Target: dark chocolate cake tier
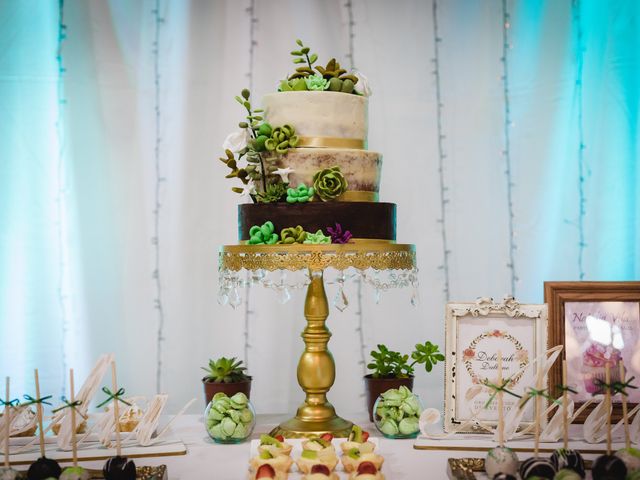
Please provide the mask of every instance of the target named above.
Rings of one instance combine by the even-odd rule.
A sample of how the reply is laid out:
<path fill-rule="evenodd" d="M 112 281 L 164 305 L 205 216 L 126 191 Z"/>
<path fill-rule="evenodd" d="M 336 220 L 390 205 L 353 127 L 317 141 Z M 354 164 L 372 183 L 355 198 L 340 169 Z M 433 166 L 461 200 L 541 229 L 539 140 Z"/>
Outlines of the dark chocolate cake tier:
<path fill-rule="evenodd" d="M 285 228 L 301 225 L 305 231 L 315 232 L 320 229 L 327 235 L 326 227 L 332 227 L 337 223 L 341 224 L 342 228 L 350 231 L 355 239 L 378 239 L 396 241 L 396 205 L 392 203 L 366 202 L 311 202 L 294 204 L 282 203 L 254 204 L 244 204 L 238 205 L 239 240 L 249 240 L 249 229 L 255 225 L 261 225 L 267 221 L 271 221 L 278 233 Z"/>

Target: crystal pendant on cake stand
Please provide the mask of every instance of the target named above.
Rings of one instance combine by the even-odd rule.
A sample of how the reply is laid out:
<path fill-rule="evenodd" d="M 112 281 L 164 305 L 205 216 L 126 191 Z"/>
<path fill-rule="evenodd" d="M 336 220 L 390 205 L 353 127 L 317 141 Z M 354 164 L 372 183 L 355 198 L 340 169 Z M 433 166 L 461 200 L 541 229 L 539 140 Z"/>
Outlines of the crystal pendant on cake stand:
<path fill-rule="evenodd" d="M 281 434 L 287 438 L 297 438 L 330 433 L 337 437 L 347 437 L 353 423 L 340 417 L 326 397 L 335 380 L 335 361 L 327 347 L 331 334 L 326 325 L 326 320 L 329 314 L 329 307 L 324 287 L 324 271 L 328 268 L 333 268 L 343 273 L 349 269 L 354 269 L 358 272 L 374 272 L 370 282 L 377 290 L 382 286 L 375 284 L 381 272 L 390 272 L 391 281 L 383 283 L 382 288 L 416 286 L 416 262 L 414 245 L 361 240 L 356 243 L 321 245 L 233 245 L 221 247 L 219 259 L 221 297 L 237 296 L 238 285 L 242 284 L 239 273 L 243 270 L 250 271 L 250 276 L 264 278 L 264 271 L 308 271 L 309 275 L 304 313 L 307 323 L 302 335 L 306 347 L 300 358 L 297 369 L 297 379 L 306 396 L 294 417 L 282 423 L 272 431 L 272 435 Z M 365 280 L 370 277 L 362 275 Z"/>

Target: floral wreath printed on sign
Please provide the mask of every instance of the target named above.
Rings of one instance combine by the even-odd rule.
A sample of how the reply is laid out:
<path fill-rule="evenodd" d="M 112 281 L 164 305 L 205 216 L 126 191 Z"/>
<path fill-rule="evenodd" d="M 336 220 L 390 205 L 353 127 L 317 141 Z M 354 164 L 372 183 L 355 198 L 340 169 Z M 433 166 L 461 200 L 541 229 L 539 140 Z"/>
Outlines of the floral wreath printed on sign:
<path fill-rule="evenodd" d="M 472 361 L 478 360 L 476 349 L 480 341 L 490 338 L 501 338 L 510 342 L 515 346 L 515 358 L 519 363 L 519 373 L 511 379 L 508 386 L 513 388 L 520 380 L 524 373 L 524 368 L 529 364 L 529 353 L 522 345 L 519 340 L 507 332 L 495 329 L 483 333 L 474 339 L 463 352 L 463 360 L 467 371 L 471 377 L 473 384 L 483 384 L 484 380 L 473 370 Z"/>

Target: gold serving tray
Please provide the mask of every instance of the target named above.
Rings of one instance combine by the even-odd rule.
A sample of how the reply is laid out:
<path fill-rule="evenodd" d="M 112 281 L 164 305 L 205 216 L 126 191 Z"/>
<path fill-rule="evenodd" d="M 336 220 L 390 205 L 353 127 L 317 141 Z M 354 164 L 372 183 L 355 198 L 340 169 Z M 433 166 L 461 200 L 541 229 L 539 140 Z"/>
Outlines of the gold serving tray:
<path fill-rule="evenodd" d="M 485 472 L 484 458 L 479 458 L 468 457 L 464 458 L 448 458 L 448 466 L 447 473 L 450 480 L 475 480 L 478 478 L 475 473 Z M 585 460 L 585 468 L 589 471 L 593 462 L 589 460 Z"/>
<path fill-rule="evenodd" d="M 140 480 L 167 480 L 167 469 L 166 465 L 161 465 L 154 467 L 144 466 L 140 467 L 136 467 L 136 478 Z M 87 469 L 91 479 L 104 479 L 104 477 L 101 470 Z M 26 471 L 21 472 L 24 474 L 26 479 Z"/>

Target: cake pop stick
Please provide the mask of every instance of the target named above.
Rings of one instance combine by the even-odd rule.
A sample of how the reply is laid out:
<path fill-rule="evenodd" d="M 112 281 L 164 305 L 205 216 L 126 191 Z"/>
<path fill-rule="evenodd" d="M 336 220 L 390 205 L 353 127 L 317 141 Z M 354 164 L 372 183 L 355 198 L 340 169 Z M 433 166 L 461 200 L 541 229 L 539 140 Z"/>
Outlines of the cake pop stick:
<path fill-rule="evenodd" d="M 623 415 L 623 420 L 625 439 L 625 445 L 627 449 L 631 448 L 630 434 L 628 420 L 628 415 L 627 396 L 625 391 L 621 392 L 621 396 Z M 623 360 L 618 362 L 620 380 L 623 385 L 626 384 L 625 371 Z"/>
<path fill-rule="evenodd" d="M 498 393 L 498 432 L 499 446 L 502 447 L 504 446 L 504 431 L 503 392 L 501 389 Z M 502 368 L 502 354 L 500 350 L 498 350 L 498 385 L 502 385 L 503 381 Z"/>
<path fill-rule="evenodd" d="M 7 469 L 10 467 L 9 458 L 9 444 L 11 415 L 10 388 L 10 378 L 6 376 L 6 399 L 4 412 L 5 422 L 5 431 L 4 454 L 4 465 Z"/>
<path fill-rule="evenodd" d="M 568 451 L 568 429 L 569 425 L 568 412 L 568 399 L 567 376 L 567 368 L 566 359 L 563 359 L 562 366 L 562 372 L 563 394 L 562 402 L 563 414 L 563 448 Z"/>
<path fill-rule="evenodd" d="M 41 457 L 45 457 L 45 445 L 43 423 L 43 417 L 42 400 L 40 395 L 39 376 L 37 367 L 34 371 L 35 380 L 36 396 L 37 400 L 36 403 L 38 426 L 39 436 L 39 441 Z"/>
<path fill-rule="evenodd" d="M 114 422 L 116 437 L 116 456 L 121 457 L 121 440 L 120 436 L 119 413 L 119 398 L 116 396 L 114 399 Z M 117 396 L 118 389 L 117 385 L 116 368 L 115 360 L 111 362 L 112 380 L 112 385 L 113 391 Z"/>
<path fill-rule="evenodd" d="M 74 372 L 73 367 L 70 370 L 70 399 L 72 407 L 71 408 L 71 415 L 72 437 L 72 452 L 73 466 L 76 467 L 78 466 L 77 450 L 76 423 L 76 407 L 74 406 L 75 402 Z"/>
<path fill-rule="evenodd" d="M 610 385 L 611 381 L 611 377 L 610 366 L 608 362 L 605 367 L 605 387 L 606 391 L 605 396 L 606 407 L 607 417 L 607 455 L 611 455 L 612 450 L 611 445 L 612 441 L 611 434 L 611 387 Z"/>
<path fill-rule="evenodd" d="M 542 392 L 543 386 L 543 372 L 539 365 L 538 367 L 537 372 L 536 388 L 537 392 L 534 399 L 535 403 L 534 408 L 535 406 L 535 441 L 534 454 L 535 458 L 539 458 L 539 445 L 540 429 L 540 425 L 541 417 L 540 419 L 541 407 L 540 403 L 541 401 L 541 395 L 538 393 Z"/>

